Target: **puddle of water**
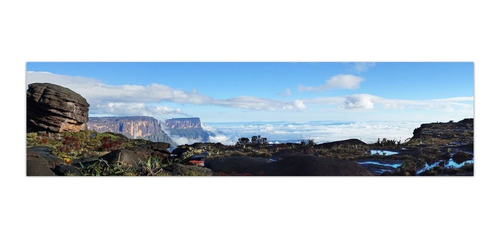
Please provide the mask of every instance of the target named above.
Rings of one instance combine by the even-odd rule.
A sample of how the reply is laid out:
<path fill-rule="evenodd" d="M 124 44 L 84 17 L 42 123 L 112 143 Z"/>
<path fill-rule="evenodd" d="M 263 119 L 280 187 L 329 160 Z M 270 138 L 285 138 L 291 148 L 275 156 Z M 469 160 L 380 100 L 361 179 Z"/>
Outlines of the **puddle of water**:
<path fill-rule="evenodd" d="M 439 165 L 440 161 L 439 161 L 437 162 L 436 162 L 430 165 L 426 163 L 424 168 L 421 169 L 416 172 L 416 175 L 418 175 L 428 170 L 432 170 L 430 169 L 437 167 Z"/>
<path fill-rule="evenodd" d="M 459 164 L 454 161 L 450 157 L 450 159 L 446 165 L 445 166 L 445 167 L 450 168 L 459 168 L 465 166 L 463 165 L 474 163 L 474 159 L 468 160 L 463 162 Z"/>
<path fill-rule="evenodd" d="M 372 161 L 364 161 L 362 162 L 358 162 L 358 164 L 365 165 L 370 164 L 374 165 L 378 165 L 387 167 L 391 167 L 395 169 L 401 166 L 401 163 L 397 164 L 388 164 Z"/>
<path fill-rule="evenodd" d="M 459 164 L 454 161 L 453 160 L 451 157 L 445 165 L 446 168 L 460 168 L 466 165 L 466 164 L 470 164 L 474 163 L 474 159 L 468 160 L 463 162 Z M 430 170 L 438 166 L 440 166 L 439 165 L 441 161 L 439 161 L 429 165 L 426 163 L 425 167 L 419 170 L 418 170 L 416 174 L 418 175 L 428 170 Z"/>
<path fill-rule="evenodd" d="M 370 150 L 370 154 L 373 155 L 383 155 L 387 156 L 400 154 L 397 152 L 385 150 Z"/>

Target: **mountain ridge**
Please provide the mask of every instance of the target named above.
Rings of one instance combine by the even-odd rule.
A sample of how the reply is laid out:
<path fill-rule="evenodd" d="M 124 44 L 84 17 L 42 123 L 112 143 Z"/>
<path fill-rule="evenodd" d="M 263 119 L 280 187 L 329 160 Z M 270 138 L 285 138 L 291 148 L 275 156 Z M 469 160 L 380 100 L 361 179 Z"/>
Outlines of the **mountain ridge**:
<path fill-rule="evenodd" d="M 210 137 L 210 133 L 204 130 L 202 126 L 200 118 L 196 117 L 192 117 L 188 118 L 175 118 L 167 119 L 162 125 L 163 130 L 173 137 L 183 137 L 192 140 L 203 142 L 208 142 Z"/>
<path fill-rule="evenodd" d="M 165 142 L 169 143 L 173 146 L 177 145 L 161 128 L 160 122 L 155 118 L 147 116 L 127 116 L 123 117 L 89 117 L 89 121 L 87 123 L 88 130 L 94 130 L 101 133 L 108 132 L 118 133 L 132 139 L 144 139 L 156 142 Z"/>

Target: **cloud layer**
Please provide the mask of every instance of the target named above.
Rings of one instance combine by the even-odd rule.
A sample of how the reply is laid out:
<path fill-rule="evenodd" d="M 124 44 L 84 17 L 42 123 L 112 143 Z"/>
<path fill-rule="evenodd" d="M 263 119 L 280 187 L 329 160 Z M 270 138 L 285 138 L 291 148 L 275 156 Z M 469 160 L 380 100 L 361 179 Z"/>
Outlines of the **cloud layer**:
<path fill-rule="evenodd" d="M 205 123 L 203 127 L 207 130 L 212 130 L 217 127 L 217 137 L 211 137 L 209 141 L 230 144 L 235 144 L 238 137 L 250 137 L 254 135 L 260 135 L 267 138 L 271 143 L 280 142 L 294 142 L 311 139 L 317 143 L 321 143 L 352 138 L 356 138 L 368 143 L 376 142 L 378 138 L 385 138 L 399 140 L 403 141 L 412 136 L 413 130 L 420 126 L 421 122 L 396 122 L 392 121 L 388 122 L 325 122 L 318 121 L 314 122 L 285 122 L 281 123 L 259 122 L 223 123 Z"/>
<path fill-rule="evenodd" d="M 299 101 L 281 101 L 263 98 L 248 96 L 242 96 L 225 99 L 217 99 L 204 95 L 200 94 L 195 91 L 191 92 L 175 89 L 163 84 L 152 84 L 144 86 L 140 85 L 108 85 L 98 80 L 84 77 L 59 75 L 45 72 L 27 72 L 27 83 L 42 82 L 48 82 L 60 85 L 71 89 L 85 97 L 91 105 L 91 114 L 135 115 L 174 114 L 180 115 L 184 114 L 180 108 L 175 109 L 164 106 L 150 106 L 150 104 L 165 102 L 183 104 L 206 105 L 211 105 L 252 110 L 272 111 L 293 110 L 302 110 L 306 108 L 303 102 Z"/>
<path fill-rule="evenodd" d="M 358 76 L 346 74 L 341 74 L 331 77 L 330 79 L 326 80 L 324 84 L 320 86 L 305 86 L 301 85 L 297 88 L 300 92 L 307 91 L 316 91 L 320 92 L 335 89 L 351 89 L 349 90 L 358 89 L 360 85 L 360 84 L 364 79 Z"/>
<path fill-rule="evenodd" d="M 465 109 L 472 109 L 474 98 L 472 97 L 458 97 L 438 99 L 422 100 L 414 100 L 392 99 L 385 98 L 369 94 L 354 94 L 342 97 L 327 97 L 304 100 L 304 103 L 309 104 L 313 104 L 336 105 L 338 109 L 345 110 L 368 110 L 381 109 L 386 110 L 390 109 L 401 110 L 407 109 L 422 110 L 430 110 L 451 111 Z"/>
<path fill-rule="evenodd" d="M 138 115 L 168 117 L 177 116 L 181 117 L 189 115 L 179 107 L 187 104 L 225 107 L 257 111 L 305 111 L 311 106 L 320 105 L 326 109 L 349 111 L 396 110 L 407 110 L 438 111 L 445 112 L 462 111 L 473 112 L 473 97 L 459 97 L 439 99 L 418 100 L 391 99 L 369 94 L 355 94 L 338 97 L 330 97 L 299 99 L 285 101 L 251 96 L 241 96 L 224 99 L 217 99 L 210 96 L 200 94 L 195 91 L 189 92 L 172 88 L 164 84 L 136 85 L 109 85 L 95 79 L 84 77 L 58 75 L 45 72 L 27 72 L 27 83 L 40 82 L 48 82 L 68 87 L 85 97 L 91 105 L 90 114 L 97 116 L 121 116 Z M 337 75 L 326 81 L 324 85 L 314 87 L 302 86 L 301 91 L 321 91 L 338 88 L 349 89 L 356 89 L 364 79 L 360 77 L 351 75 Z M 291 96 L 291 90 L 287 89 L 284 94 Z M 175 106 L 166 106 L 170 104 Z"/>

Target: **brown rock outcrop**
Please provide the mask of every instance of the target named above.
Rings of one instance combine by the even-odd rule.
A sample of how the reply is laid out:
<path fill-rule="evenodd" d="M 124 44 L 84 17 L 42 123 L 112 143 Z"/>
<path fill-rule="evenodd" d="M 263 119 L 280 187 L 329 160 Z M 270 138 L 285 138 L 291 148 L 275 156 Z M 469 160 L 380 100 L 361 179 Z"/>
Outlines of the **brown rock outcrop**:
<path fill-rule="evenodd" d="M 155 142 L 166 142 L 174 146 L 177 146 L 170 137 L 162 130 L 159 122 L 155 118 L 146 116 L 133 116 L 129 117 L 90 117 L 87 125 L 89 130 L 94 130 L 101 133 L 107 132 L 111 132 L 121 134 L 129 138 L 134 139 L 144 139 L 149 140 Z"/>
<path fill-rule="evenodd" d="M 27 92 L 27 132 L 33 132 L 40 131 L 57 132 L 70 131 L 75 132 L 86 129 L 86 125 L 88 118 L 89 105 L 85 98 L 70 89 L 58 85 L 47 83 L 34 83 L 29 85 Z"/>

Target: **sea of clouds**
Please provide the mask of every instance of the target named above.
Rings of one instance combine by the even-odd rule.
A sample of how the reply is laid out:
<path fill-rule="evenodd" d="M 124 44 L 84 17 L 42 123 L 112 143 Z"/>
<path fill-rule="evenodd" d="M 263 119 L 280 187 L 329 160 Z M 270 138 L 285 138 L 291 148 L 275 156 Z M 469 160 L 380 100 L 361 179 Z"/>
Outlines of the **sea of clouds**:
<path fill-rule="evenodd" d="M 314 140 L 315 143 L 321 143 L 349 139 L 358 139 L 370 144 L 380 139 L 385 138 L 393 140 L 400 140 L 403 142 L 407 139 L 412 137 L 414 129 L 419 127 L 423 122 L 385 122 L 379 121 L 357 122 L 334 122 L 312 121 L 310 122 L 247 122 L 213 123 L 205 123 L 202 125 L 203 129 L 211 133 L 210 142 L 221 143 L 230 145 L 236 143 L 238 138 L 245 137 L 250 138 L 255 135 L 259 135 L 267 138 L 270 143 L 299 142 L 303 140 Z"/>

